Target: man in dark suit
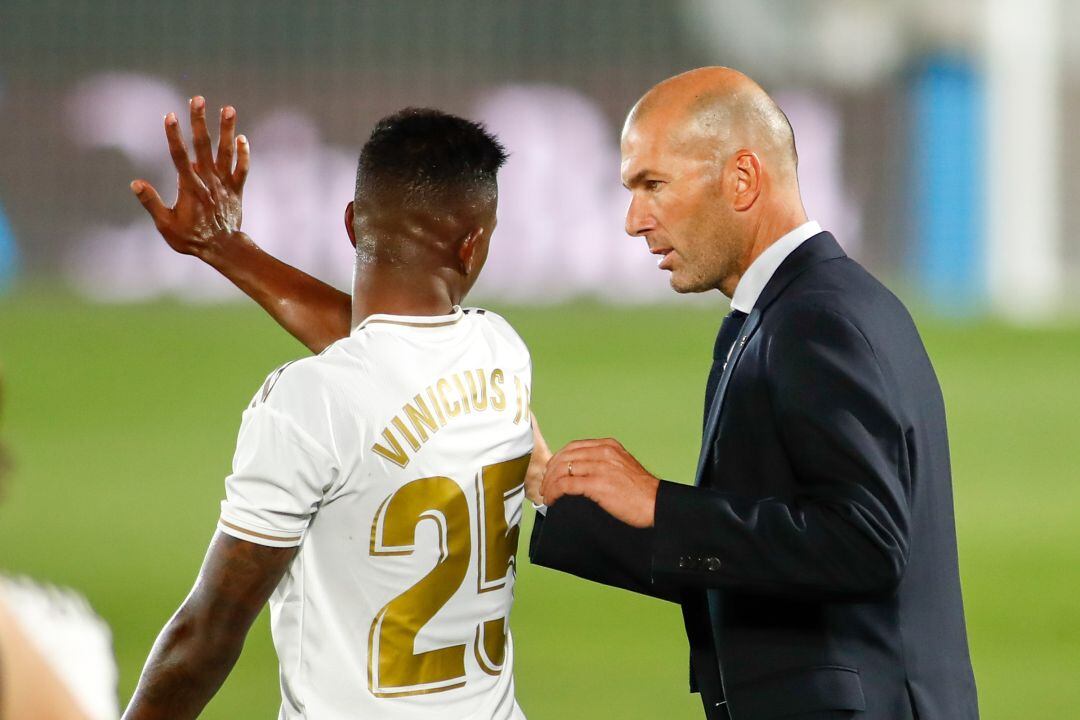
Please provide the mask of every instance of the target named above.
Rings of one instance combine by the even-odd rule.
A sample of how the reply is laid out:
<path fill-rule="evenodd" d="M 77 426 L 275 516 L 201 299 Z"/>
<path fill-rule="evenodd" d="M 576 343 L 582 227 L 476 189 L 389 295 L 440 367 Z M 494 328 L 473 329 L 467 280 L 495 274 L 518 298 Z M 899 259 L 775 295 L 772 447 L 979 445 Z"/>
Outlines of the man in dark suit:
<path fill-rule="evenodd" d="M 634 196 L 626 218 L 629 234 L 644 237 L 678 292 L 723 291 L 734 307 L 720 328 L 707 385 L 703 441 L 694 486 L 654 478 L 614 439 L 573 441 L 550 460 L 543 482 L 528 489 L 541 506 L 530 545 L 533 562 L 596 581 L 680 602 L 690 643 L 692 688 L 700 693 L 709 719 L 831 718 L 967 720 L 979 716 L 961 601 L 944 405 L 937 380 L 913 321 L 897 298 L 845 254 L 832 236 L 807 220 L 797 187 L 795 142 L 786 117 L 760 87 L 738 72 L 708 67 L 669 79 L 646 94 L 630 113 L 622 136 L 622 178 Z"/>

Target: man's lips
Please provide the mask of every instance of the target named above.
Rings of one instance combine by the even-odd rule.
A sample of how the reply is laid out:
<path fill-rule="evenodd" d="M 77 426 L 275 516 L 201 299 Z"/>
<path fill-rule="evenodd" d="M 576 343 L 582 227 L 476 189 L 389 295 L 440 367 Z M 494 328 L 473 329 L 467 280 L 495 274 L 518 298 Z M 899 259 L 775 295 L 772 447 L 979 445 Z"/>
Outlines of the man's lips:
<path fill-rule="evenodd" d="M 651 254 L 662 256 L 658 263 L 658 269 L 667 270 L 671 269 L 671 261 L 674 254 L 673 248 L 667 247 L 657 247 L 655 248 L 650 248 Z"/>

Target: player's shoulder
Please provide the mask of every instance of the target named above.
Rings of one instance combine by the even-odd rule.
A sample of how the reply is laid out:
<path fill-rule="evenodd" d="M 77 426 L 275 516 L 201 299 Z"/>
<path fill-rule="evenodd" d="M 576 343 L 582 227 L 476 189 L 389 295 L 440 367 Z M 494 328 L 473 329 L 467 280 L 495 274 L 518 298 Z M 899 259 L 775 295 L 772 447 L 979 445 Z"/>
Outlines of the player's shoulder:
<path fill-rule="evenodd" d="M 264 405 L 281 409 L 328 403 L 334 396 L 333 388 L 340 363 L 340 356 L 333 345 L 319 355 L 300 358 L 285 363 L 272 370 L 265 378 L 253 398 L 249 407 Z"/>
<path fill-rule="evenodd" d="M 527 352 L 528 350 L 526 343 L 514 327 L 502 316 L 488 309 L 477 307 L 462 308 L 465 317 L 470 318 L 475 322 L 482 323 L 504 339 L 514 345 L 519 346 Z"/>
<path fill-rule="evenodd" d="M 256 443 L 265 438 L 268 431 L 275 438 L 288 437 L 307 447 L 318 447 L 329 457 L 336 458 L 335 427 L 351 418 L 342 385 L 342 376 L 328 360 L 327 354 L 290 361 L 276 368 L 266 376 L 243 413 L 240 443 Z M 246 434 L 244 428 L 251 428 Z"/>

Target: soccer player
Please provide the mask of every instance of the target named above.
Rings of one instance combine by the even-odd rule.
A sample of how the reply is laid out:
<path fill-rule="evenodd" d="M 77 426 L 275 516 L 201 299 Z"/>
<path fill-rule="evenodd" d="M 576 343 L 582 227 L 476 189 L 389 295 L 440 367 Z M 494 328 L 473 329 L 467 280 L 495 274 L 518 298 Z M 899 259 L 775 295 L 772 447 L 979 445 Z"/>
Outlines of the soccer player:
<path fill-rule="evenodd" d="M 381 120 L 361 151 L 354 200 L 346 209 L 346 230 L 356 249 L 350 332 L 315 356 L 295 361 L 271 373 L 245 410 L 218 527 L 194 588 L 158 638 L 124 718 L 194 718 L 224 681 L 260 608 L 269 600 L 281 680 L 281 718 L 449 718 L 506 719 L 523 717 L 514 697 L 512 640 L 508 628 L 524 481 L 534 443 L 529 403 L 532 364 L 526 347 L 506 321 L 489 311 L 459 307 L 484 264 L 496 214 L 496 173 L 507 157 L 497 140 L 476 123 L 433 110 L 407 110 Z M 247 141 L 234 135 L 235 110 L 223 109 L 217 158 L 212 153 L 202 97 L 191 104 L 195 160 L 191 161 L 173 113 L 164 122 L 180 185 L 177 202 L 170 210 L 145 180 L 131 185 L 166 240 L 180 252 L 217 252 L 218 268 L 260 252 L 239 230 L 242 187 L 250 160 Z M 306 315 L 309 348 L 343 335 L 338 292 L 264 255 L 228 266 L 227 274 L 289 325 L 289 294 L 325 299 L 325 317 Z"/>

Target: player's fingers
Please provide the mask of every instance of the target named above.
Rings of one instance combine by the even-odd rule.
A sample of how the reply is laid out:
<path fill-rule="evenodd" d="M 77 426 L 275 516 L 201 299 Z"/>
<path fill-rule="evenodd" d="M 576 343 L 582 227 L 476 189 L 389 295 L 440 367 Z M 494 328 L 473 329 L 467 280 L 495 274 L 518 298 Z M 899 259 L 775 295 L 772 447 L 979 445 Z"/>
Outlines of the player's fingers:
<path fill-rule="evenodd" d="M 245 135 L 241 135 L 236 138 L 236 167 L 232 174 L 232 183 L 235 190 L 238 191 L 242 190 L 247 177 L 250 163 L 250 144 Z"/>
<path fill-rule="evenodd" d="M 186 145 L 183 139 L 175 113 L 170 112 L 165 117 L 164 124 L 170 154 L 175 168 L 180 178 L 182 184 L 197 185 L 201 184 L 193 169 Z"/>
<path fill-rule="evenodd" d="M 194 96 L 190 102 L 190 111 L 195 159 L 200 171 L 200 175 L 205 181 L 210 179 L 214 165 L 211 148 L 211 141 L 206 122 L 205 111 L 205 99 L 201 96 Z"/>
<path fill-rule="evenodd" d="M 534 443 L 534 452 L 541 452 L 546 455 L 550 455 L 550 450 L 541 430 L 538 420 L 534 413 L 530 413 L 531 426 Z"/>
<path fill-rule="evenodd" d="M 167 218 L 170 209 L 164 204 L 154 187 L 146 181 L 141 179 L 137 179 L 130 184 L 131 189 L 139 201 L 151 216 L 156 226 L 161 226 Z"/>
<path fill-rule="evenodd" d="M 562 475 L 559 471 L 559 467 L 557 464 L 557 457 L 548 463 L 540 483 L 540 494 L 546 499 L 554 487 L 555 484 L 559 482 Z"/>
<path fill-rule="evenodd" d="M 219 139 L 216 164 L 219 177 L 224 178 L 231 174 L 233 165 L 235 141 L 236 111 L 232 106 L 226 106 L 221 110 Z"/>

